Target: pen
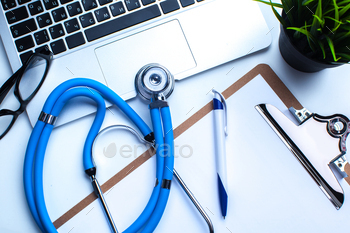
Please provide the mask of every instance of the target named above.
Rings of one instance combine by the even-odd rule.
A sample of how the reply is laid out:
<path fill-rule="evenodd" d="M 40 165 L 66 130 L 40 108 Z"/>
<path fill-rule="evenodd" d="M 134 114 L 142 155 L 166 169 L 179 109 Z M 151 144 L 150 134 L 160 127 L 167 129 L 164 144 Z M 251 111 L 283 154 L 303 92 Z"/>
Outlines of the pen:
<path fill-rule="evenodd" d="M 214 96 L 213 101 L 214 111 L 213 109 L 214 115 L 214 131 L 215 145 L 216 161 L 218 180 L 218 184 L 219 198 L 221 209 L 222 215 L 225 219 L 227 212 L 228 197 L 227 190 L 227 184 L 226 161 L 226 144 L 225 142 L 227 134 L 227 112 L 226 103 L 224 97 L 220 93 L 213 89 Z"/>

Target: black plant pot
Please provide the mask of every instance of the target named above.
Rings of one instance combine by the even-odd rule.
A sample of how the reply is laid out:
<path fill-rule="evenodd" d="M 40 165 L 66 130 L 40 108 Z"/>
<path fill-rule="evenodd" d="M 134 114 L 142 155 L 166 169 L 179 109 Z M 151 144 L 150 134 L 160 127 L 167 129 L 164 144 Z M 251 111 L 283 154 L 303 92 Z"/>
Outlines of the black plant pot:
<path fill-rule="evenodd" d="M 300 71 L 305 72 L 317 72 L 322 70 L 326 68 L 332 68 L 340 66 L 342 64 L 336 64 L 324 63 L 317 61 L 316 61 L 305 56 L 300 52 L 297 49 L 292 43 L 287 33 L 286 32 L 287 28 L 286 30 L 281 24 L 280 28 L 281 28 L 279 40 L 279 49 L 282 56 L 285 61 L 292 67 Z"/>

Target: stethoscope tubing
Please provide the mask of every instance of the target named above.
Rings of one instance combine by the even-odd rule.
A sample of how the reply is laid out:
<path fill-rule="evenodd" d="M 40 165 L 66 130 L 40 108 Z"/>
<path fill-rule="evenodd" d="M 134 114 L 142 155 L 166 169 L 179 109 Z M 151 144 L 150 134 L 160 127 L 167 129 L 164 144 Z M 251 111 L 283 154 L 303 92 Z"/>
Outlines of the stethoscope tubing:
<path fill-rule="evenodd" d="M 154 135 L 156 144 L 155 147 L 157 148 L 156 153 L 156 183 L 154 188 L 150 199 L 146 207 L 140 216 L 131 226 L 126 229 L 123 233 L 131 233 L 136 232 L 142 228 L 152 214 L 159 198 L 161 187 L 159 183 L 162 180 L 164 168 L 164 150 L 162 150 L 164 143 L 163 132 L 161 122 L 161 117 L 158 109 L 151 109 L 150 112 Z"/>
<path fill-rule="evenodd" d="M 61 84 L 56 88 L 53 91 L 49 96 L 43 107 L 43 112 L 50 113 L 58 98 L 60 96 L 66 91 L 72 88 L 77 87 L 86 87 L 89 91 L 94 90 L 102 94 L 104 98 L 115 104 L 125 115 L 127 115 L 130 120 L 134 123 L 144 136 L 148 135 L 152 132 L 148 126 L 132 108 L 118 95 L 110 89 L 101 83 L 90 79 L 80 78 L 76 78 L 67 81 Z M 94 165 L 91 156 L 84 158 L 83 162 L 85 171 L 86 170 L 91 168 L 95 166 Z"/>
<path fill-rule="evenodd" d="M 164 182 L 170 182 L 172 181 L 174 165 L 174 141 L 172 125 L 170 111 L 169 107 L 164 107 L 159 110 L 159 108 L 151 109 L 153 128 L 156 124 L 157 131 L 154 129 L 155 136 L 160 133 L 159 137 L 164 137 L 164 147 L 159 149 L 164 152 L 163 155 L 165 157 L 164 162 L 163 177 L 161 181 L 161 188 L 159 196 L 159 200 L 152 214 L 148 223 L 141 233 L 152 232 L 157 226 L 163 214 L 169 197 L 170 191 L 170 187 L 164 187 Z M 163 130 L 159 129 L 161 120 L 159 119 L 156 121 L 153 120 L 160 112 L 161 114 L 163 125 Z"/>
<path fill-rule="evenodd" d="M 37 144 L 36 144 L 39 140 L 41 136 L 43 130 L 45 126 L 45 123 L 38 120 L 31 134 L 26 151 L 24 163 L 23 174 L 23 178 L 25 195 L 27 200 L 28 206 L 30 210 L 35 221 L 42 232 L 45 232 L 38 213 L 35 200 L 33 182 L 33 163 L 36 151 Z"/>
<path fill-rule="evenodd" d="M 24 183 L 27 200 L 36 222 L 43 232 L 57 232 L 57 231 L 49 217 L 44 199 L 43 184 L 43 166 L 46 147 L 54 125 L 47 124 L 38 120 L 29 141 L 24 164 Z M 95 93 L 85 88 L 74 88 L 76 89 L 71 89 L 61 95 L 52 108 L 52 115 L 58 116 L 63 106 L 68 100 L 77 96 L 85 96 L 96 101 L 98 110 L 95 117 L 93 125 L 90 130 L 89 134 L 93 133 L 91 129 L 101 126 L 105 113 L 105 103 L 103 98 L 97 93 Z M 87 143 L 85 143 L 84 150 L 84 157 L 88 156 L 85 150 Z"/>
<path fill-rule="evenodd" d="M 111 90 L 105 86 L 93 80 L 79 78 L 70 80 L 57 87 L 50 95 L 44 106 L 43 111 L 48 114 L 58 116 L 65 103 L 70 99 L 76 96 L 85 96 L 94 100 L 98 106 L 98 110 L 84 146 L 83 161 L 85 170 L 94 167 L 93 161 L 91 155 L 91 150 L 94 139 L 98 132 L 102 124 L 105 113 L 105 105 L 100 93 L 107 99 L 119 107 L 132 121 L 139 129 L 144 136 L 150 135 L 151 131 L 147 125 L 126 102 Z M 43 183 L 43 165 L 46 148 L 53 126 L 38 120 L 35 126 L 29 140 L 24 163 L 24 186 L 28 204 L 33 216 L 39 227 L 44 232 L 57 232 L 48 214 L 44 200 Z M 157 150 L 157 180 L 161 182 L 164 180 L 172 180 L 172 173 L 174 165 L 174 152 L 172 127 L 169 107 L 162 107 L 159 113 L 159 109 L 152 109 L 151 114 L 152 122 L 154 116 L 157 121 L 154 125 L 157 142 L 161 145 L 166 144 L 169 148 L 170 152 L 169 156 L 164 156 L 164 150 Z M 169 189 L 164 187 L 159 183 L 154 188 L 150 200 L 138 219 L 124 232 L 128 233 L 137 232 L 143 227 L 142 233 L 153 232 L 159 221 L 164 211 L 169 195 Z M 162 128 L 161 121 L 164 124 Z M 161 114 L 162 120 L 159 119 Z"/>
<path fill-rule="evenodd" d="M 171 116 L 169 107 L 164 107 L 160 109 L 156 108 L 150 110 L 151 117 L 154 135 L 156 143 L 157 169 L 156 175 L 157 181 L 151 198 L 144 211 L 146 218 L 141 216 L 126 230 L 122 233 L 138 232 L 144 225 L 147 221 L 147 225 L 142 229 L 141 233 L 146 233 L 153 232 L 157 226 L 163 214 L 169 197 L 170 189 L 162 187 L 162 181 L 167 180 L 171 181 L 173 176 L 174 160 L 174 142 Z M 163 127 L 161 123 L 161 122 L 163 122 Z"/>

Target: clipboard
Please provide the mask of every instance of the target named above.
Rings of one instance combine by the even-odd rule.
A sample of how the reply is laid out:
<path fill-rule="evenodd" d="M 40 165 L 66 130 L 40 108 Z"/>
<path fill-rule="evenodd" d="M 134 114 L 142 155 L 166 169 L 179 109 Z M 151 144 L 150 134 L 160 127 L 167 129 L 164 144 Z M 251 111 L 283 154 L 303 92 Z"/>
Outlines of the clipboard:
<path fill-rule="evenodd" d="M 260 75 L 275 93 L 287 108 L 293 107 L 296 109 L 302 109 L 303 107 L 299 101 L 294 96 L 275 73 L 267 64 L 259 64 L 242 77 L 235 82 L 225 90 L 222 93 L 225 99 L 229 99 L 233 95 L 256 77 Z M 154 151 L 150 148 L 111 178 L 101 186 L 102 190 L 104 193 L 111 189 L 115 185 L 121 181 L 147 161 L 154 155 Z M 174 130 L 174 138 L 176 139 L 202 119 L 213 110 L 212 100 L 198 111 L 177 127 Z M 97 199 L 94 193 L 92 192 L 77 204 L 55 221 L 54 222 L 54 226 L 58 229 L 85 208 Z"/>

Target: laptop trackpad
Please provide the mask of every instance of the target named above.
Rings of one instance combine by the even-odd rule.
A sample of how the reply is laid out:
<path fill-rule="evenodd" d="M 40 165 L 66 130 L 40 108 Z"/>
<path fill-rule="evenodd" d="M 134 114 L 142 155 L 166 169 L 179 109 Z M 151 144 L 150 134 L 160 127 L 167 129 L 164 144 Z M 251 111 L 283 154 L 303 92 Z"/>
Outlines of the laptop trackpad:
<path fill-rule="evenodd" d="M 145 65 L 151 63 L 158 63 L 164 66 L 175 76 L 180 73 L 196 66 L 196 64 L 184 34 L 178 21 L 174 20 L 116 41 L 106 45 L 96 48 L 95 53 L 108 86 L 123 98 L 128 99 L 136 96 L 134 84 L 135 74 Z"/>

